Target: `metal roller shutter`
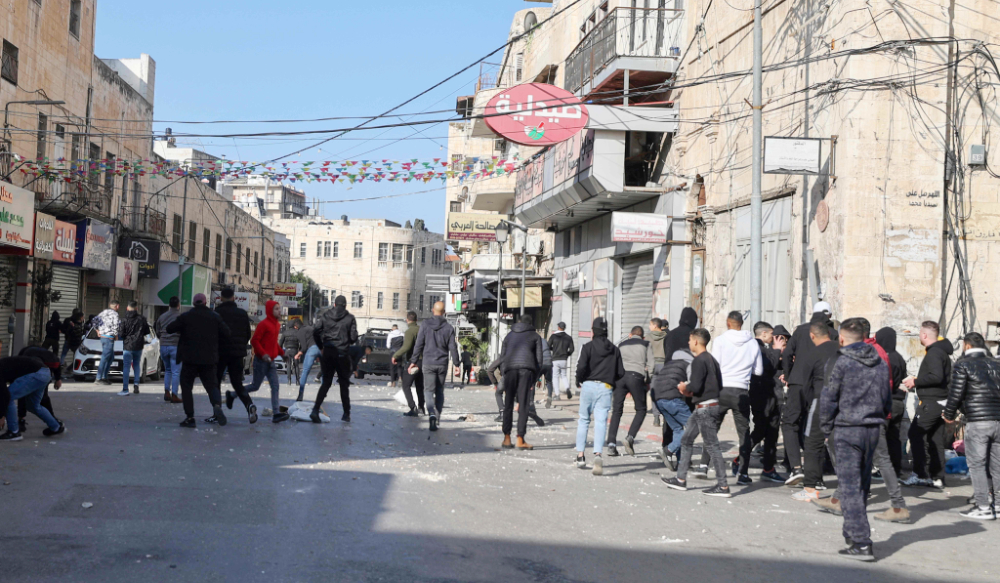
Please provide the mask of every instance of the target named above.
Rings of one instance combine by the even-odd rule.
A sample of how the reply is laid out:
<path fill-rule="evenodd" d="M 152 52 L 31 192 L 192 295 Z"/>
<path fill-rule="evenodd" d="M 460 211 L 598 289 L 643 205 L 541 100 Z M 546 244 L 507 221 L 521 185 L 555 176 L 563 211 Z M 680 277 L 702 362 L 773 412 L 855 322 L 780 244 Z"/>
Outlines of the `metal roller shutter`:
<path fill-rule="evenodd" d="M 12 335 L 8 334 L 8 323 L 9 319 L 15 312 L 13 294 L 10 301 L 12 305 L 0 307 L 0 340 L 2 340 L 4 349 L 2 356 L 7 356 L 10 352 L 12 348 Z M 17 274 L 17 258 L 9 256 L 0 256 L 0 266 L 8 268 L 14 273 Z"/>
<path fill-rule="evenodd" d="M 570 336 L 574 343 L 574 353 L 570 358 L 568 362 L 568 377 L 573 386 L 575 386 L 575 366 L 572 365 L 576 362 L 576 358 L 580 353 L 585 339 L 581 339 L 578 335 L 579 331 L 579 298 L 578 294 L 565 293 L 564 298 L 571 303 L 571 309 Z"/>
<path fill-rule="evenodd" d="M 647 253 L 632 257 L 625 258 L 623 267 L 622 290 L 622 312 L 619 318 L 619 340 L 627 337 L 633 326 L 642 326 L 645 330 L 652 315 L 653 299 L 653 253 Z"/>
<path fill-rule="evenodd" d="M 51 303 L 49 307 L 49 312 L 58 311 L 62 319 L 69 317 L 74 309 L 81 308 L 80 295 L 80 271 L 75 269 L 53 265 L 51 289 L 60 292 L 60 299 Z"/>
<path fill-rule="evenodd" d="M 95 316 L 108 307 L 108 290 L 104 288 L 88 287 L 85 302 L 85 318 L 88 319 L 92 316 Z"/>

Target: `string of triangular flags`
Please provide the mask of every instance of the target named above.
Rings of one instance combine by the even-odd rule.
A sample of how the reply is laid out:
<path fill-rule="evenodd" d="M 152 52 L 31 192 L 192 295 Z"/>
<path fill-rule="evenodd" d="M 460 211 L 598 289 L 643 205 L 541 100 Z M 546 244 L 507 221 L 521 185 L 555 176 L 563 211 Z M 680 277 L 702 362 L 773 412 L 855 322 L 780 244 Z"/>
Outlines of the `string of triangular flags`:
<path fill-rule="evenodd" d="M 184 165 L 173 161 L 142 159 L 88 159 L 44 158 L 32 160 L 17 156 L 22 174 L 49 180 L 71 182 L 78 179 L 110 174 L 135 179 L 146 176 L 159 176 L 169 179 L 185 177 L 233 179 L 250 176 L 264 177 L 279 182 L 302 182 L 357 183 L 366 181 L 381 182 L 402 182 L 458 179 L 459 181 L 484 179 L 514 173 L 521 164 L 518 156 L 508 159 L 497 157 L 471 157 L 453 156 L 449 159 L 369 160 L 259 162 L 227 160 L 209 160 Z"/>

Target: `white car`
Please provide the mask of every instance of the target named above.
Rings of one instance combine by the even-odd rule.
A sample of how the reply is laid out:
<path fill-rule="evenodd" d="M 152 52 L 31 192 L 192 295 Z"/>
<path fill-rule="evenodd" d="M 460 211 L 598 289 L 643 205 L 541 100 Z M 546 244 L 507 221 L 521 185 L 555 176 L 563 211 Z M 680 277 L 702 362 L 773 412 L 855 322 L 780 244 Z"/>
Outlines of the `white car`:
<path fill-rule="evenodd" d="M 95 378 L 101 361 L 102 349 L 101 341 L 96 328 L 92 328 L 86 335 L 84 340 L 74 355 L 73 370 L 73 380 L 81 381 Z M 161 378 L 162 370 L 159 341 L 152 330 L 146 337 L 146 344 L 142 351 L 140 370 L 141 376 L 140 383 Z M 109 377 L 123 377 L 123 343 L 120 339 L 114 342 L 114 358 L 109 373 Z"/>

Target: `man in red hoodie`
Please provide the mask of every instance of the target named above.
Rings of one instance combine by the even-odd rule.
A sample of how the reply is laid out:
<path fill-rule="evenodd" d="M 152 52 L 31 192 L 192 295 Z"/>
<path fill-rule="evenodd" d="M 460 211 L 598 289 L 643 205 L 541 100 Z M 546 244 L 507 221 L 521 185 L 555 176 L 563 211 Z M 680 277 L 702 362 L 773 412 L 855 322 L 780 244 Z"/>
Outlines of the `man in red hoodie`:
<path fill-rule="evenodd" d="M 266 377 L 271 387 L 272 423 L 279 423 L 289 419 L 289 414 L 279 412 L 280 400 L 280 392 L 278 372 L 273 360 L 278 356 L 284 356 L 284 350 L 278 345 L 278 339 L 280 332 L 279 318 L 281 309 L 277 301 L 266 301 L 266 318 L 258 324 L 250 342 L 254 354 L 253 363 L 253 382 L 245 388 L 248 393 L 256 392 Z"/>

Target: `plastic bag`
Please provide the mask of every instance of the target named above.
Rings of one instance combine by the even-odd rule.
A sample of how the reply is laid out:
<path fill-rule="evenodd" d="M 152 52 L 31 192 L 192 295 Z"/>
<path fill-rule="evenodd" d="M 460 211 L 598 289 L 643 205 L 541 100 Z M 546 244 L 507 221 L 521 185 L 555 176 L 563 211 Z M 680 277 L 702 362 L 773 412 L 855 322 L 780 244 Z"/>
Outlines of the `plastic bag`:
<path fill-rule="evenodd" d="M 310 415 L 312 411 L 314 404 L 305 402 L 295 402 L 287 411 L 291 418 L 300 421 L 304 421 L 311 422 Z M 330 423 L 332 419 L 321 410 L 319 415 L 322 423 Z"/>

